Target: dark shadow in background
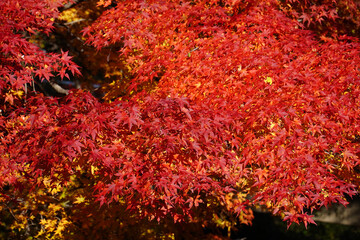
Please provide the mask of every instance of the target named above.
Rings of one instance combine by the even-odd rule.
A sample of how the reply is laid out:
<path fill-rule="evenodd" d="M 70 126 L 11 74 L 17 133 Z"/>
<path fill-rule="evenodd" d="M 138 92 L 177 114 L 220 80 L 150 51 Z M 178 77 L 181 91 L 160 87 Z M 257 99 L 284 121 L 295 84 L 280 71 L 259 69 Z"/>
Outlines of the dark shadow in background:
<path fill-rule="evenodd" d="M 240 226 L 236 232 L 232 232 L 231 239 L 244 240 L 315 240 L 360 240 L 360 226 L 351 226 L 331 223 L 317 222 L 317 225 L 311 225 L 306 229 L 303 225 L 292 224 L 288 230 L 286 222 L 283 222 L 280 218 L 274 217 L 268 213 L 254 213 L 255 217 L 252 226 Z"/>

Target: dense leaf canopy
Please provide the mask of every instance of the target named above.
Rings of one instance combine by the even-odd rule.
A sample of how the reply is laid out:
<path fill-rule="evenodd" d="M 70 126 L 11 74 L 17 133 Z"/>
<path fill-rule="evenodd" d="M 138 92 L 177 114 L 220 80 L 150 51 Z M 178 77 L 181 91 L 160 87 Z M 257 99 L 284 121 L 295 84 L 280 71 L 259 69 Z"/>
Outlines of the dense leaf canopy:
<path fill-rule="evenodd" d="M 58 16 L 58 7 L 65 1 L 43 0 L 2 0 L 0 4 L 0 93 L 0 185 L 4 188 L 10 185 L 14 191 L 32 185 L 34 189 L 47 189 L 49 182 L 67 188 L 75 175 L 79 177 L 88 172 L 92 177 L 88 196 L 109 207 L 116 202 L 125 203 L 128 212 L 150 220 L 170 219 L 175 222 L 195 220 L 200 211 L 211 211 L 219 206 L 239 216 L 242 222 L 247 223 L 251 220 L 251 208 L 262 206 L 290 222 L 313 223 L 311 216 L 312 211 L 332 203 L 348 204 L 345 197 L 355 195 L 359 189 L 360 81 L 359 4 L 352 0 L 326 1 L 265 0 L 260 1 L 225 0 L 221 1 L 187 0 L 159 0 L 99 1 L 98 5 L 106 9 L 98 19 L 82 31 L 87 43 L 99 49 L 118 44 L 123 45 L 118 55 L 124 58 L 131 78 L 122 90 L 116 82 L 108 86 L 111 90 L 106 102 L 100 101 L 85 91 L 73 90 L 66 96 L 59 98 L 46 97 L 30 90 L 35 81 L 69 78 L 80 72 L 66 51 L 58 54 L 43 51 L 32 42 L 30 37 L 39 32 L 50 33 L 54 19 Z M 13 199 L 17 196 L 3 190 L 4 199 Z"/>

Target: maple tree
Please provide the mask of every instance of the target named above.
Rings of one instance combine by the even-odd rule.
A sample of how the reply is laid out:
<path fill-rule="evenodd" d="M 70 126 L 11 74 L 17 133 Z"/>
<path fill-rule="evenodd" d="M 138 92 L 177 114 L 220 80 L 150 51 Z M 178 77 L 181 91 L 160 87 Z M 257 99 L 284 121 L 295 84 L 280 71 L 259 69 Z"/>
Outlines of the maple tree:
<path fill-rule="evenodd" d="M 113 207 L 122 219 L 133 223 L 137 221 L 176 223 L 217 220 L 222 212 L 235 214 L 241 223 L 251 223 L 253 207 L 262 206 L 290 223 L 314 223 L 311 217 L 312 211 L 333 203 L 347 204 L 346 197 L 358 194 L 359 183 L 360 47 L 358 38 L 359 20 L 359 3 L 350 0 L 322 1 L 267 0 L 263 1 L 144 0 L 130 1 L 98 1 L 98 5 L 106 9 L 98 19 L 82 30 L 87 42 L 99 50 L 108 46 L 123 45 L 118 54 L 124 58 L 129 75 L 126 83 L 115 81 L 107 86 L 106 102 L 101 102 L 86 91 L 73 90 L 66 96 L 59 98 L 46 97 L 31 90 L 36 81 L 53 81 L 53 77 L 70 78 L 80 72 L 67 52 L 53 53 L 45 52 L 35 45 L 31 37 L 38 32 L 51 33 L 53 21 L 58 17 L 60 6 L 68 1 L 13 1 L 8 0 L 0 2 L 0 77 L 1 104 L 0 125 L 0 176 L 2 209 L 12 211 L 16 218 L 15 229 L 30 228 L 30 221 L 22 214 L 26 210 L 31 220 L 39 222 L 42 227 L 34 230 L 38 236 L 59 238 L 76 233 L 79 227 L 70 224 L 80 220 L 74 216 L 79 212 L 100 218 L 96 208 L 106 209 Z M 228 228 L 232 223 L 221 223 Z"/>

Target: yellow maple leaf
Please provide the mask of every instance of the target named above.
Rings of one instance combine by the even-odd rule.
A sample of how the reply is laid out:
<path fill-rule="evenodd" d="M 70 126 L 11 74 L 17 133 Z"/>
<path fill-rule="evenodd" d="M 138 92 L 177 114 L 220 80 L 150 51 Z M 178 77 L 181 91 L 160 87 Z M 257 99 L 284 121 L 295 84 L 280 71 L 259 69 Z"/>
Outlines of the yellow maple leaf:
<path fill-rule="evenodd" d="M 264 80 L 266 84 L 267 82 L 270 86 L 273 82 L 273 81 L 271 77 L 268 77 Z"/>
<path fill-rule="evenodd" d="M 76 201 L 74 201 L 75 204 L 79 204 L 84 202 L 85 201 L 85 197 L 81 196 L 77 197 L 76 196 Z"/>
<path fill-rule="evenodd" d="M 24 91 L 20 90 L 18 90 L 14 91 L 16 90 L 11 90 L 12 94 L 20 98 L 21 98 L 21 97 L 24 93 Z"/>

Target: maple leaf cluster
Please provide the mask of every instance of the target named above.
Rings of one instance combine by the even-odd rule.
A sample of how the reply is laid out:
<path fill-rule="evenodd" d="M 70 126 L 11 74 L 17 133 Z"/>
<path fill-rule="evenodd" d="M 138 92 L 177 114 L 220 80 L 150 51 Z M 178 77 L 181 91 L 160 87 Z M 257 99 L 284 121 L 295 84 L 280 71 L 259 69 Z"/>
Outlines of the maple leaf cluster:
<path fill-rule="evenodd" d="M 71 62 L 71 57 L 67 55 L 67 52 L 62 52 L 59 54 L 47 53 L 31 42 L 31 36 L 39 32 L 49 34 L 53 28 L 53 21 L 58 16 L 58 12 L 57 8 L 67 1 L 62 0 L 52 1 L 45 0 L 37 1 L 15 1 L 5 0 L 0 2 L 0 20 L 2 24 L 0 26 L 0 46 L 1 50 L 0 61 L 0 75 L 2 79 L 0 85 L 0 89 L 9 88 L 13 88 L 17 89 L 22 88 L 25 84 L 33 82 L 35 77 L 48 80 L 56 74 L 62 78 L 69 77 L 67 70 L 73 74 L 80 73 L 75 64 Z"/>
<path fill-rule="evenodd" d="M 359 34 L 360 18 L 359 20 L 360 7 L 359 2 L 350 0 L 344 0 L 334 1 L 330 0 L 322 1 L 301 1 L 283 0 L 281 6 L 283 11 L 287 13 L 289 17 L 299 20 L 300 25 L 305 26 L 313 30 L 318 34 L 322 36 L 325 41 L 328 36 L 335 36 L 345 34 L 353 36 Z"/>
<path fill-rule="evenodd" d="M 206 208 L 216 201 L 239 216 L 254 206 L 265 206 L 275 214 L 280 214 L 290 223 L 297 222 L 314 223 L 309 214 L 314 210 L 332 203 L 348 204 L 344 197 L 356 195 L 359 185 L 360 87 L 360 44 L 357 38 L 341 35 L 321 41 L 312 30 L 304 29 L 308 20 L 304 14 L 299 21 L 284 8 L 286 2 L 306 12 L 300 1 L 214 1 L 138 0 L 134 1 L 98 1 L 109 9 L 94 23 L 82 31 L 88 42 L 99 49 L 120 42 L 124 44 L 120 54 L 124 56 L 133 76 L 127 90 L 130 95 L 108 103 L 102 103 L 86 92 L 74 91 L 62 99 L 48 98 L 37 95 L 27 99 L 22 106 L 0 117 L 0 174 L 1 184 L 21 185 L 22 180 L 44 187 L 37 179 L 42 176 L 66 183 L 72 175 L 81 174 L 79 169 L 93 171 L 96 175 L 94 193 L 101 205 L 124 200 L 128 209 L 150 219 L 160 220 L 170 216 L 175 222 L 192 219 L 197 208 Z M 30 31 L 13 15 L 13 22 L 1 25 L 7 32 L 0 36 L 0 47 L 4 50 L 1 59 L 1 89 L 10 84 L 14 89 L 31 81 L 34 74 L 47 79 L 56 71 L 63 78 L 67 71 L 78 72 L 65 52 L 60 55 L 45 53 L 24 39 L 20 32 Z M 39 21 L 37 17 L 48 21 L 56 15 L 47 1 L 29 2 L 27 9 L 3 0 L 0 9 L 9 16 L 17 11 L 33 16 L 23 24 L 47 32 L 50 28 L 51 22 Z M 152 84 L 153 88 L 147 92 L 142 88 L 143 84 Z M 33 15 L 29 9 L 39 9 L 41 13 Z M 17 41 L 10 48 L 10 38 Z M 325 10 L 326 14 L 336 14 Z"/>

